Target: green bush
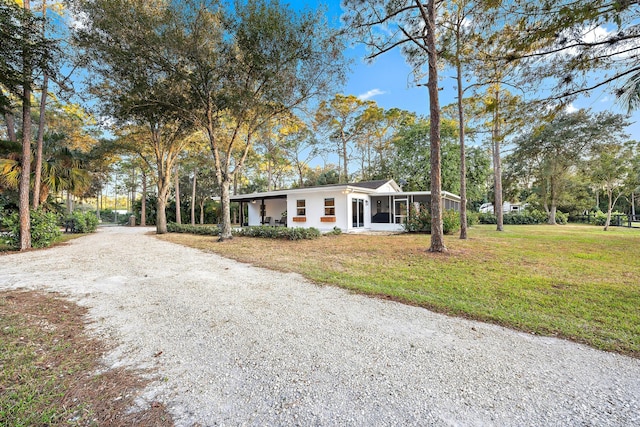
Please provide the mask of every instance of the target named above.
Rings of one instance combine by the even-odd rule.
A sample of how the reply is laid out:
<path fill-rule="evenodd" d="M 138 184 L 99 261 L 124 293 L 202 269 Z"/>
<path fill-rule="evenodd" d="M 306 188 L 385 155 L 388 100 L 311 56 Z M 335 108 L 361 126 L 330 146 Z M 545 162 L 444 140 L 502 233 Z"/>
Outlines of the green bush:
<path fill-rule="evenodd" d="M 558 211 L 556 211 L 556 223 L 564 225 L 568 223 L 568 214 Z"/>
<path fill-rule="evenodd" d="M 99 221 L 96 215 L 92 212 L 88 212 L 74 211 L 71 218 L 73 220 L 76 233 L 92 233 L 96 231 L 98 226 Z"/>
<path fill-rule="evenodd" d="M 417 210 L 414 205 L 409 205 L 409 213 L 402 226 L 406 232 L 413 233 L 431 233 L 431 218 L 430 213 L 425 205 L 421 204 Z"/>
<path fill-rule="evenodd" d="M 167 232 L 184 233 L 194 234 L 201 235 L 206 235 L 217 236 L 221 233 L 218 227 L 214 225 L 202 226 L 195 226 L 188 224 L 178 224 L 173 222 L 167 224 Z"/>
<path fill-rule="evenodd" d="M 460 230 L 461 223 L 460 222 L 460 216 L 459 212 L 452 210 L 446 210 L 442 212 L 443 228 L 443 233 L 448 235 L 456 232 Z"/>
<path fill-rule="evenodd" d="M 481 224 L 497 224 L 497 219 L 495 214 L 491 213 L 484 213 L 480 212 L 478 216 L 479 222 Z"/>
<path fill-rule="evenodd" d="M 342 230 L 339 227 L 335 226 L 332 230 L 326 233 L 325 232 L 325 236 L 338 235 L 342 234 Z"/>
<path fill-rule="evenodd" d="M 478 212 L 468 211 L 467 212 L 467 224 L 468 226 L 472 226 L 478 224 L 479 224 L 480 221 Z"/>
<path fill-rule="evenodd" d="M 527 210 L 529 209 L 516 213 L 506 213 L 503 217 L 503 223 L 506 225 L 527 225 L 544 224 L 548 223 L 548 215 L 546 212 L 538 210 Z M 494 213 L 480 213 L 478 217 L 480 224 L 497 224 L 497 219 Z M 561 224 L 566 224 L 568 220 L 568 215 L 560 211 L 556 211 L 556 223 Z"/>
<path fill-rule="evenodd" d="M 431 233 L 431 218 L 430 213 L 424 205 L 420 204 L 418 211 L 411 205 L 409 209 L 409 214 L 403 225 L 404 230 L 411 233 Z M 442 212 L 443 230 L 443 234 L 452 234 L 460 229 L 460 213 L 454 210 L 446 210 Z"/>
<path fill-rule="evenodd" d="M 54 212 L 47 212 L 40 209 L 30 211 L 31 229 L 31 242 L 33 248 L 41 248 L 51 246 L 57 238 L 61 236 L 59 225 L 59 218 Z M 6 244 L 15 249 L 18 249 L 20 245 L 20 225 L 18 212 L 3 217 L 2 224 L 8 231 L 4 238 Z"/>
<path fill-rule="evenodd" d="M 316 228 L 305 228 L 297 227 L 293 228 L 285 227 L 259 226 L 252 226 L 239 229 L 233 230 L 233 234 L 236 236 L 253 237 L 279 239 L 296 240 L 311 240 L 321 237 L 321 232 Z"/>
<path fill-rule="evenodd" d="M 598 226 L 604 226 L 606 222 L 607 214 L 601 211 L 596 211 L 598 212 L 595 212 L 594 216 L 590 218 L 590 224 L 592 224 Z"/>
<path fill-rule="evenodd" d="M 606 212 L 598 211 L 590 218 L 590 224 L 598 226 L 604 226 L 606 222 L 607 214 Z M 624 221 L 628 220 L 626 214 L 617 211 L 613 211 L 611 217 L 611 222 L 614 223 L 616 217 L 621 215 L 625 216 Z"/>

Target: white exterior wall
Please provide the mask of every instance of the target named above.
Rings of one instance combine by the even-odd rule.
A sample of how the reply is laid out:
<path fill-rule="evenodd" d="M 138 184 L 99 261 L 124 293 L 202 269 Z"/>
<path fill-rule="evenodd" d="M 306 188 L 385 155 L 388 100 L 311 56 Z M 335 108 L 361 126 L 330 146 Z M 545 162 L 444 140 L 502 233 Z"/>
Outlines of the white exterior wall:
<path fill-rule="evenodd" d="M 392 193 L 397 192 L 396 188 L 394 188 L 389 182 L 376 189 L 376 192 L 381 193 Z"/>
<path fill-rule="evenodd" d="M 390 200 L 422 201 L 428 200 L 428 192 L 412 192 L 400 193 L 391 183 L 387 183 L 373 191 L 352 186 L 341 186 L 325 188 L 317 188 L 284 190 L 255 195 L 253 199 L 251 194 L 244 197 L 248 208 L 248 216 L 247 221 L 250 226 L 260 225 L 262 219 L 260 207 L 263 202 L 261 197 L 272 197 L 264 200 L 265 210 L 265 217 L 271 217 L 270 225 L 275 225 L 275 221 L 280 219 L 283 212 L 287 211 L 287 227 L 314 227 L 323 232 L 331 231 L 335 226 L 345 232 L 376 231 L 390 231 L 394 232 L 403 231 L 402 225 L 395 223 L 395 203 L 391 201 L 388 207 L 385 203 L 381 212 L 388 212 L 391 218 L 392 223 L 372 223 L 372 212 L 377 211 L 376 201 L 371 202 L 372 197 Z M 353 227 L 353 203 L 354 199 L 361 199 L 363 203 L 363 227 Z M 322 222 L 321 218 L 326 216 L 324 202 L 325 198 L 333 198 L 335 202 L 335 222 Z M 305 210 L 304 221 L 293 221 L 297 214 L 297 200 L 305 200 Z M 459 204 L 459 196 L 443 192 L 443 208 L 454 203 Z"/>
<path fill-rule="evenodd" d="M 314 227 L 325 232 L 337 227 L 346 232 L 348 226 L 347 215 L 347 195 L 339 191 L 328 191 L 324 192 L 312 192 L 300 194 L 290 194 L 287 198 L 287 227 Z M 321 217 L 325 216 L 324 213 L 324 198 L 335 198 L 335 222 L 321 222 Z M 297 216 L 297 200 L 305 200 L 306 209 L 305 222 L 294 222 L 293 218 Z"/>
<path fill-rule="evenodd" d="M 389 223 L 371 223 L 369 228 L 373 231 L 379 231 L 396 232 L 400 232 L 404 231 L 404 229 L 401 224 Z"/>

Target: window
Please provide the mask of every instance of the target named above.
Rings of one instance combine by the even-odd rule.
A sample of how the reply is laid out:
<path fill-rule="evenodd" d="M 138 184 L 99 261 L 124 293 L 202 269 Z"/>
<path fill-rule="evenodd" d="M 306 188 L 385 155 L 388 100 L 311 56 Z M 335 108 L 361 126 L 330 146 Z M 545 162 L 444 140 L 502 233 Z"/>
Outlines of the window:
<path fill-rule="evenodd" d="M 296 203 L 296 215 L 299 216 L 306 216 L 306 201 L 304 200 L 297 200 Z"/>
<path fill-rule="evenodd" d="M 335 216 L 335 199 L 333 198 L 325 198 L 324 201 L 324 206 L 325 216 Z"/>

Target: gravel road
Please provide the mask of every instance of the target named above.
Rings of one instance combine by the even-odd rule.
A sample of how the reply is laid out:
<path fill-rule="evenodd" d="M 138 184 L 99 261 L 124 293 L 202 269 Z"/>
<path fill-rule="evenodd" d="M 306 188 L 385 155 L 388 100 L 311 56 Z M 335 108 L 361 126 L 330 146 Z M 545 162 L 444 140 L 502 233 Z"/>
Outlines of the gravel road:
<path fill-rule="evenodd" d="M 20 288 L 57 291 L 89 308 L 92 332 L 116 345 L 104 360 L 106 367 L 152 368 L 156 378 L 141 395 L 141 402 L 158 400 L 166 404 L 179 426 L 242 425 L 306 425 L 382 426 L 389 425 L 460 426 L 640 426 L 640 360 L 599 351 L 567 341 L 529 335 L 491 325 L 453 318 L 397 303 L 355 295 L 337 288 L 316 286 L 297 275 L 270 271 L 155 239 L 148 228 L 113 227 L 50 250 L 0 256 L 0 289 Z"/>

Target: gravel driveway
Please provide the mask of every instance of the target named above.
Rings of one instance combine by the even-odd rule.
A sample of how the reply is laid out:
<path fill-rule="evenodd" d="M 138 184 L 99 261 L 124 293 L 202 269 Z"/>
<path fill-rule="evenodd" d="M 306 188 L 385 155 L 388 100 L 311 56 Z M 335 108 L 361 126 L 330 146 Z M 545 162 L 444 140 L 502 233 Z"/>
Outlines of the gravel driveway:
<path fill-rule="evenodd" d="M 163 401 L 179 426 L 206 425 L 301 425 L 568 426 L 640 426 L 640 360 L 603 352 L 562 340 L 534 336 L 491 325 L 453 318 L 397 303 L 355 295 L 336 288 L 315 286 L 297 275 L 270 271 L 155 239 L 148 228 L 113 227 L 50 250 L 0 256 L 0 289 L 22 288 L 60 291 L 89 309 L 94 333 L 118 345 L 105 358 L 105 365 L 153 369 L 158 378 L 145 391 L 142 399 Z"/>

